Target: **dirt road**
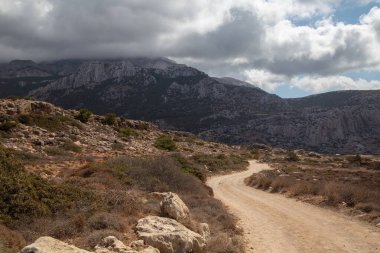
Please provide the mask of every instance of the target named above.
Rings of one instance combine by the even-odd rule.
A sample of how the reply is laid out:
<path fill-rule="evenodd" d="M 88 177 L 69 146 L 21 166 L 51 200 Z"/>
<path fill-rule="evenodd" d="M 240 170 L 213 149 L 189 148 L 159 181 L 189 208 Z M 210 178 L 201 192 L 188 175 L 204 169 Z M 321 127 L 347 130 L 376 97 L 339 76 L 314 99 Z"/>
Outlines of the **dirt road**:
<path fill-rule="evenodd" d="M 259 190 L 244 185 L 243 179 L 256 172 L 270 167 L 265 164 L 261 164 L 251 161 L 248 171 L 228 175 L 213 177 L 208 181 L 208 185 L 212 187 L 216 197 L 225 203 L 240 220 L 240 226 L 243 227 L 247 246 L 246 252 L 258 252 L 262 253 L 271 252 L 291 253 L 296 252 L 304 253 L 311 252 L 340 252 L 368 252 L 375 253 L 380 252 L 380 229 L 375 228 L 334 212 L 285 197 L 279 194 L 272 194 Z"/>

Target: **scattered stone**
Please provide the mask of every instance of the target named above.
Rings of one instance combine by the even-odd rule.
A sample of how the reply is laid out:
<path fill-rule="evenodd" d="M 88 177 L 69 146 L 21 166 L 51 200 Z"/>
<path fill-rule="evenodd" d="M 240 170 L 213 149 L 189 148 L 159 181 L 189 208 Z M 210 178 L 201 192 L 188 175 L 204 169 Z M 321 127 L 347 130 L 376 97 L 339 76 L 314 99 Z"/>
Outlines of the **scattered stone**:
<path fill-rule="evenodd" d="M 102 240 L 102 242 L 95 247 L 95 252 L 98 253 L 114 252 L 121 253 L 125 253 L 132 250 L 132 248 L 128 247 L 114 236 L 108 236 Z"/>
<path fill-rule="evenodd" d="M 154 216 L 149 216 L 139 220 L 136 229 L 138 236 L 148 245 L 150 245 L 160 250 L 161 253 L 185 253 L 189 252 L 198 253 L 204 252 L 206 246 L 206 242 L 205 238 L 201 235 L 190 230 L 180 223 L 173 219 L 166 218 Z"/>
<path fill-rule="evenodd" d="M 161 252 L 157 249 L 150 246 L 146 246 L 142 240 L 132 242 L 129 247 L 127 246 L 122 242 L 115 237 L 113 236 L 109 236 L 105 238 L 104 238 L 102 242 L 95 247 L 95 253 L 159 253 Z"/>

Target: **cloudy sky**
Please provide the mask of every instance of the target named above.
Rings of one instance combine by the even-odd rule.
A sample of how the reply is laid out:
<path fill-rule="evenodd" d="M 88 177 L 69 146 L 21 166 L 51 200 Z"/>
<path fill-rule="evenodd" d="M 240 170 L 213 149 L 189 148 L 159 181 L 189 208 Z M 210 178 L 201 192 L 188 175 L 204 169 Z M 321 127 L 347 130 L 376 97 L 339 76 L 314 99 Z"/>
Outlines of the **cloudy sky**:
<path fill-rule="evenodd" d="M 214 76 L 230 76 L 248 81 L 270 92 L 286 97 L 294 97 L 333 90 L 348 89 L 380 89 L 380 0 L 190 0 L 0 0 L 0 61 L 8 61 L 14 59 L 30 59 L 38 61 L 72 58 L 104 58 L 135 56 L 163 56 L 198 68 Z"/>

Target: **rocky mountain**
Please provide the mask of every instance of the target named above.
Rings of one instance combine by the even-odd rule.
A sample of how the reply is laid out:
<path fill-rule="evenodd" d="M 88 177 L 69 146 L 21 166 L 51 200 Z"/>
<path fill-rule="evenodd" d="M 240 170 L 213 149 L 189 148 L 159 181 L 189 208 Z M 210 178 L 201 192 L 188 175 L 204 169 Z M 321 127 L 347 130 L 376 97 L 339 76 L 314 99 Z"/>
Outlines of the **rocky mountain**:
<path fill-rule="evenodd" d="M 230 78 L 214 78 L 194 68 L 163 58 L 132 58 L 109 60 L 79 60 L 61 61 L 37 64 L 31 61 L 13 61 L 0 67 L 0 98 L 12 95 L 33 97 L 51 102 L 66 108 L 78 108 L 85 107 L 97 113 L 114 112 L 121 116 L 154 122 L 163 128 L 192 132 L 204 138 L 236 144 L 247 144 L 262 143 L 285 148 L 300 148 L 332 153 L 380 153 L 380 91 L 348 91 L 334 92 L 297 99 L 283 99 L 244 82 Z"/>

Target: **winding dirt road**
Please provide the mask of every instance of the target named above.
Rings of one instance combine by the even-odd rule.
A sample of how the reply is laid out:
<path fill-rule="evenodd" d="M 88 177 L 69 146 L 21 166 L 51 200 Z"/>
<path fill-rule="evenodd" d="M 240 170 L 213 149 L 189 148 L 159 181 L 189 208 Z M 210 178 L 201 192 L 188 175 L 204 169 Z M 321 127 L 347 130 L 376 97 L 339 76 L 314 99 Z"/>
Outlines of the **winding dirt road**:
<path fill-rule="evenodd" d="M 263 253 L 270 252 L 289 253 L 298 252 L 302 253 L 315 252 L 336 252 L 340 253 L 347 252 L 365 252 L 376 253 L 380 252 L 380 230 L 335 212 L 321 208 L 285 197 L 279 194 L 272 194 L 246 186 L 243 181 L 253 173 L 266 169 L 270 169 L 267 164 L 260 164 L 251 160 L 249 170 L 233 174 L 213 177 L 207 183 L 213 188 L 215 196 L 228 206 L 231 212 L 241 220 L 239 226 L 243 227 L 247 248 L 246 252 L 258 252 Z"/>

